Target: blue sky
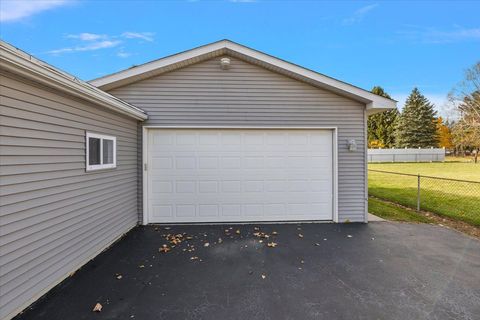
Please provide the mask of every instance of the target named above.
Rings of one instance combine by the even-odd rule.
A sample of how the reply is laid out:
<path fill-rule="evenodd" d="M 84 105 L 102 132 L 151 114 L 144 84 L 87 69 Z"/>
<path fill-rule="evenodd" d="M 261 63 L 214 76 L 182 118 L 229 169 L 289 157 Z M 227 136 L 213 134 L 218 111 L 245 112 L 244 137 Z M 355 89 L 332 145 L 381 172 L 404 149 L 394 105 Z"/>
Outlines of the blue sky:
<path fill-rule="evenodd" d="M 480 59 L 480 2 L 421 2 L 345 1 L 339 2 L 309 1 L 187 1 L 170 2 L 150 1 L 72 1 L 54 0 L 8 1 L 2 0 L 0 38 L 82 79 L 88 80 L 171 54 L 221 39 L 226 38 L 364 88 L 369 89 L 375 85 L 381 86 L 403 105 L 403 101 L 415 85 L 445 114 L 442 106 L 448 93 L 455 84 L 462 80 L 464 70 Z"/>

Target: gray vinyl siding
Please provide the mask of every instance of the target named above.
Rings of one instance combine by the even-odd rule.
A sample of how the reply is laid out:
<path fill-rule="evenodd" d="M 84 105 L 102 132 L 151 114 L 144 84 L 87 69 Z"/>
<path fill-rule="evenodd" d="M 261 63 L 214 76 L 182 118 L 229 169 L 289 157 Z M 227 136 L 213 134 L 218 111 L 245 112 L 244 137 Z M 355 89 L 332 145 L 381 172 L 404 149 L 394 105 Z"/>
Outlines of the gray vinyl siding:
<path fill-rule="evenodd" d="M 365 122 L 365 105 L 330 92 L 273 72 L 266 69 L 235 58 L 231 57 L 231 69 L 221 70 L 218 57 L 148 79 L 110 90 L 110 93 L 144 110 L 150 117 L 143 125 L 194 126 L 311 126 L 338 126 L 338 201 L 339 221 L 365 221 L 366 201 Z M 347 139 L 356 139 L 358 150 L 350 153 L 347 149 Z"/>
<path fill-rule="evenodd" d="M 138 216 L 137 205 L 137 121 L 78 99 L 74 99 L 11 74 L 1 73 L 0 154 L 0 219 L 0 268 L 0 318 L 10 317 L 44 293 L 54 285 L 104 249 L 123 234 L 136 225 Z M 117 136 L 117 168 L 89 172 L 85 171 L 85 131 Z"/>

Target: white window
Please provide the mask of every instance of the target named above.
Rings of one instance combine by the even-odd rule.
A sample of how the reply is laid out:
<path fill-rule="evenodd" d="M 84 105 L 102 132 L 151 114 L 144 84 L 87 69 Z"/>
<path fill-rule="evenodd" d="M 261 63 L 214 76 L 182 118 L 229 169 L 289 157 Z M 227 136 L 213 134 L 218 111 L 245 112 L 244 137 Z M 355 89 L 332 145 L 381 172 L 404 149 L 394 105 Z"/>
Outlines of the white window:
<path fill-rule="evenodd" d="M 116 168 L 116 137 L 110 136 L 91 133 L 87 131 L 86 136 L 86 170 L 89 171 L 101 169 Z"/>

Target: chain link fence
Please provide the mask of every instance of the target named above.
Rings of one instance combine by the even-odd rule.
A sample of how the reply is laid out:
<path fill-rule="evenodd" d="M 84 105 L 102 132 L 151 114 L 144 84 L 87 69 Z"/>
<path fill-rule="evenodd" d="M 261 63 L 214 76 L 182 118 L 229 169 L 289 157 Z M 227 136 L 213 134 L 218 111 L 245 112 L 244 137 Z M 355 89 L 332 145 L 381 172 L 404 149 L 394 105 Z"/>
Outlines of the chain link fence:
<path fill-rule="evenodd" d="M 369 195 L 396 203 L 419 210 L 423 210 L 435 213 L 455 219 L 464 221 L 471 224 L 480 226 L 480 182 L 410 174 L 369 169 Z"/>

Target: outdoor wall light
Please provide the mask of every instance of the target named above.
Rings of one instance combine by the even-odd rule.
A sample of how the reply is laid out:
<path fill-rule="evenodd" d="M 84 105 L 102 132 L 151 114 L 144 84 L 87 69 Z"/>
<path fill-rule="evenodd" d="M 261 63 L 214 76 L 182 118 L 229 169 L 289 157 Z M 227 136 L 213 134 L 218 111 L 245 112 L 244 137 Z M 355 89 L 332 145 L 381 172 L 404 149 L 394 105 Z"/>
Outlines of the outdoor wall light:
<path fill-rule="evenodd" d="M 356 139 L 349 139 L 351 140 L 347 140 L 348 146 L 348 150 L 352 152 L 357 150 L 357 144 L 355 140 Z"/>
<path fill-rule="evenodd" d="M 220 61 L 221 68 L 225 70 L 229 69 L 231 61 L 230 58 L 224 57 L 225 58 L 221 58 Z"/>

